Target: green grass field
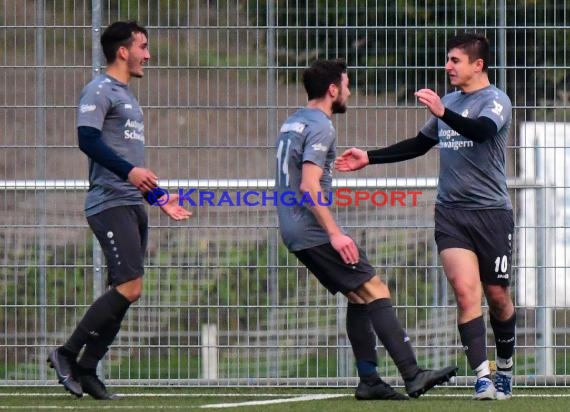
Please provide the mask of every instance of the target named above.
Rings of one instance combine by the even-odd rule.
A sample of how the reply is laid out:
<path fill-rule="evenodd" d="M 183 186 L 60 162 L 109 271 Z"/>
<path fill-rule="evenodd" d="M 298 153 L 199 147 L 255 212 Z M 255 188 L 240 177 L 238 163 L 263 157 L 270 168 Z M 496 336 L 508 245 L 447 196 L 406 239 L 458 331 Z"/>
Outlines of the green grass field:
<path fill-rule="evenodd" d="M 19 387 L 0 387 L 0 411 L 30 411 L 47 410 L 96 411 L 131 411 L 180 410 L 276 412 L 338 412 L 396 411 L 443 412 L 448 411 L 471 412 L 535 412 L 539 411 L 566 412 L 570 410 L 570 388 L 515 388 L 513 399 L 501 402 L 497 401 L 478 402 L 470 400 L 471 390 L 463 388 L 437 388 L 418 399 L 403 402 L 373 401 L 356 401 L 353 397 L 353 390 L 346 389 L 275 388 L 271 387 L 251 388 L 175 388 L 119 387 L 113 388 L 116 393 L 121 394 L 121 400 L 103 402 L 94 400 L 88 397 L 77 399 L 66 393 L 59 387 Z"/>

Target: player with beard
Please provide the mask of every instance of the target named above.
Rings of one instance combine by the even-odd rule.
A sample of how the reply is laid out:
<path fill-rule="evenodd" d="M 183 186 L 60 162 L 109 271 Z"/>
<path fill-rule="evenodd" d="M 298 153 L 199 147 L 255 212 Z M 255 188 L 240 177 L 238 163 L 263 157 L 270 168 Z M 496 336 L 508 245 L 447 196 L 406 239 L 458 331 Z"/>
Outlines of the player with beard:
<path fill-rule="evenodd" d="M 341 60 L 318 60 L 304 72 L 303 80 L 308 96 L 308 104 L 289 117 L 282 125 L 276 144 L 277 154 L 276 187 L 280 200 L 285 192 L 295 192 L 296 200 L 292 206 L 278 201 L 279 225 L 282 239 L 287 248 L 314 274 L 322 285 L 332 294 L 340 292 L 348 298 L 346 322 L 347 333 L 354 353 L 360 382 L 355 393 L 356 399 L 408 400 L 408 397 L 396 391 L 380 378 L 377 370 L 376 335 L 394 361 L 404 381 L 407 394 L 411 397 L 418 397 L 438 384 L 446 382 L 457 373 L 457 367 L 447 367 L 440 370 L 427 370 L 419 368 L 410 340 L 398 321 L 391 302 L 389 289 L 375 273 L 364 252 L 337 224 L 324 199 L 316 200 L 331 191 L 332 178 L 331 171 L 336 155 L 336 132 L 331 120 L 333 114 L 346 112 L 350 91 L 346 64 Z M 306 202 L 307 197 L 314 201 Z"/>

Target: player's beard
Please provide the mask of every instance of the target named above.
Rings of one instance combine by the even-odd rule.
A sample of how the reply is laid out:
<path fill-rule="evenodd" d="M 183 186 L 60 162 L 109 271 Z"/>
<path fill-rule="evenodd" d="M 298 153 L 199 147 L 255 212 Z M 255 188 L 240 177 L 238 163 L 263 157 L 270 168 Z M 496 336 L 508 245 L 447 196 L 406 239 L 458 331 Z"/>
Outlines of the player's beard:
<path fill-rule="evenodd" d="M 334 114 L 341 114 L 346 112 L 347 110 L 347 105 L 338 100 L 336 100 L 332 103 L 332 107 L 331 107 L 333 115 Z"/>

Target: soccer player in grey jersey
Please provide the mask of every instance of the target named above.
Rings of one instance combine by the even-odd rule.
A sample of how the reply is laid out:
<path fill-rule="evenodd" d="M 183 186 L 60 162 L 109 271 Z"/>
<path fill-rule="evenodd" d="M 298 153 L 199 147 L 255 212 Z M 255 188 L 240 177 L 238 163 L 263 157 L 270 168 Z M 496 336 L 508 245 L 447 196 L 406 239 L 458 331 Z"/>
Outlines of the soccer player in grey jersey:
<path fill-rule="evenodd" d="M 404 380 L 406 391 L 410 397 L 417 397 L 438 384 L 448 381 L 456 373 L 457 367 L 447 367 L 440 370 L 424 370 L 419 368 L 409 339 L 399 323 L 391 303 L 388 287 L 375 274 L 363 250 L 340 228 L 326 205 L 332 182 L 331 170 L 336 154 L 335 146 L 336 132 L 331 121 L 332 113 L 345 113 L 347 100 L 350 95 L 346 63 L 338 60 L 318 60 L 305 71 L 303 80 L 308 96 L 308 105 L 289 117 L 282 126 L 277 140 L 276 185 L 280 200 L 289 192 L 295 193 L 296 201 L 278 202 L 279 225 L 282 238 L 286 246 L 317 278 L 332 293 L 342 292 L 349 300 L 346 321 L 347 333 L 355 356 L 360 382 L 355 392 L 356 399 L 374 399 L 407 400 L 407 396 L 397 392 L 380 378 L 377 371 L 376 335 L 390 354 Z"/>
<path fill-rule="evenodd" d="M 103 357 L 119 331 L 121 323 L 130 305 L 140 298 L 142 290 L 143 265 L 147 241 L 147 216 L 143 204 L 143 195 L 157 186 L 157 176 L 150 170 L 144 167 L 144 130 L 142 109 L 127 86 L 131 78 L 144 76 L 143 66 L 150 57 L 146 29 L 133 22 L 117 22 L 110 25 L 102 34 L 101 43 L 107 62 L 106 72 L 93 79 L 84 89 L 81 95 L 77 115 L 79 147 L 89 158 L 89 188 L 85 203 L 85 211 L 88 222 L 101 245 L 107 261 L 109 289 L 91 305 L 67 341 L 49 354 L 48 361 L 55 370 L 59 381 L 69 392 L 78 397 L 87 393 L 96 399 L 107 400 L 114 399 L 96 373 L 97 364 Z M 178 205 L 178 196 L 174 195 L 161 208 L 171 219 L 180 220 L 188 218 L 191 213 Z"/>
<path fill-rule="evenodd" d="M 459 89 L 441 98 L 431 89 L 423 89 L 416 92 L 417 100 L 428 108 L 432 115 L 417 136 L 384 148 L 366 152 L 357 148 L 348 149 L 336 161 L 336 168 L 341 171 L 359 170 L 369 164 L 397 162 L 422 155 L 439 142 L 440 152 L 440 168 L 435 213 L 435 238 L 446 276 L 454 291 L 458 307 L 458 329 L 469 364 L 477 376 L 474 399 L 510 399 L 512 394 L 512 376 L 516 315 L 509 289 L 514 222 L 511 202 L 507 191 L 505 165 L 507 144 L 512 109 L 509 97 L 489 82 L 487 71 L 490 53 L 488 41 L 485 37 L 472 33 L 465 33 L 449 39 L 447 46 L 448 58 L 445 68 L 451 84 Z M 497 372 L 493 383 L 486 351 L 486 333 L 481 302 L 484 293 L 489 306 L 490 323 L 495 336 Z"/>

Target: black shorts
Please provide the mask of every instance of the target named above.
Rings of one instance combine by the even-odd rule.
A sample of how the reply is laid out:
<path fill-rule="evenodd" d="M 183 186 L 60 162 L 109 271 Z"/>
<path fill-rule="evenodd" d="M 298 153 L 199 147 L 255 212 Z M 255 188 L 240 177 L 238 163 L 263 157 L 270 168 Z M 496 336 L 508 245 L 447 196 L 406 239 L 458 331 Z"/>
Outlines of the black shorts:
<path fill-rule="evenodd" d="M 478 259 L 480 276 L 482 283 L 486 284 L 508 286 L 510 281 L 512 261 L 512 246 L 514 226 L 513 210 L 497 209 L 467 210 L 450 208 L 440 205 L 436 205 L 435 212 L 435 238 L 439 253 L 443 250 L 449 248 L 461 248 L 470 250 L 476 254 Z"/>
<path fill-rule="evenodd" d="M 344 263 L 339 253 L 334 249 L 330 243 L 325 244 L 302 250 L 293 252 L 296 257 L 316 276 L 319 281 L 327 290 L 333 294 L 340 292 L 346 294 L 355 290 L 372 278 L 376 273 L 368 261 L 365 252 L 359 248 L 359 262 L 355 265 Z"/>
<path fill-rule="evenodd" d="M 144 275 L 144 260 L 146 252 L 148 235 L 148 218 L 144 206 L 140 205 L 131 206 L 120 206 L 107 209 L 97 214 L 87 217 L 88 223 L 98 240 L 105 256 L 108 267 L 108 275 L 107 284 L 116 286 Z"/>

